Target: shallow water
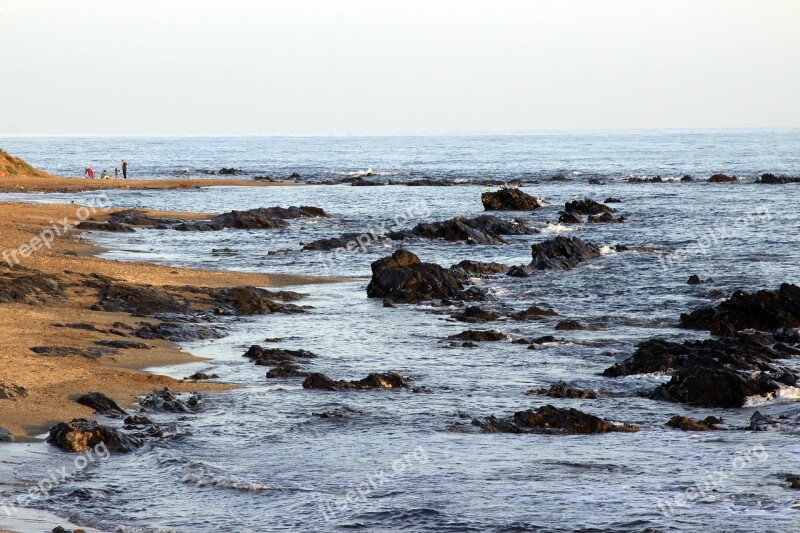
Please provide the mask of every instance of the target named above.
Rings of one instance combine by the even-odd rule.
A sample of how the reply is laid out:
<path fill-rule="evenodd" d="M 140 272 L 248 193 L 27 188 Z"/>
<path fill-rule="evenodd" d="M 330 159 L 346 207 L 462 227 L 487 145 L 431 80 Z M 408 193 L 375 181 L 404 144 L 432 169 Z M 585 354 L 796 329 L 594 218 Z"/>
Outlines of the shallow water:
<path fill-rule="evenodd" d="M 287 230 L 200 232 L 141 230 L 131 234 L 87 234 L 87 238 L 108 248 L 110 258 L 224 269 L 348 276 L 352 282 L 295 288 L 309 295 L 302 303 L 313 306 L 306 314 L 251 317 L 225 322 L 232 335 L 220 340 L 187 344 L 186 349 L 210 361 L 157 370 L 180 378 L 201 369 L 243 386 L 237 391 L 207 395 L 202 412 L 188 417 L 155 416 L 156 420 L 177 422 L 186 435 L 91 466 L 77 479 L 56 489 L 40 506 L 80 523 L 111 531 L 121 527 L 186 531 L 358 530 L 371 531 L 640 531 L 649 526 L 664 531 L 795 531 L 800 497 L 784 488 L 783 474 L 800 472 L 796 396 L 741 409 L 699 409 L 638 397 L 667 377 L 654 375 L 609 379 L 598 373 L 631 353 L 639 341 L 658 335 L 673 339 L 703 337 L 702 333 L 675 329 L 679 313 L 714 302 L 736 289 L 776 288 L 781 282 L 800 282 L 797 202 L 800 185 L 677 183 L 591 185 L 579 177 L 570 182 L 550 182 L 524 188 L 552 205 L 532 213 L 507 213 L 499 216 L 523 218 L 542 228 L 541 235 L 510 237 L 508 246 L 477 246 L 427 241 L 406 244 L 424 260 L 449 265 L 466 258 L 516 264 L 530 261 L 530 245 L 562 231 L 605 246 L 653 246 L 654 252 L 612 252 L 571 271 L 538 273 L 523 279 L 502 276 L 478 281 L 496 297 L 492 307 L 519 310 L 531 304 L 554 307 L 562 316 L 538 321 L 490 323 L 514 339 L 554 334 L 560 341 L 531 349 L 511 342 L 485 343 L 474 349 L 448 347 L 445 337 L 476 326 L 453 322 L 427 305 L 386 308 L 365 296 L 371 261 L 391 253 L 393 242 L 350 253 L 299 252 L 299 243 L 349 232 L 362 233 L 385 222 L 388 229 L 409 228 L 418 222 L 481 214 L 480 187 L 373 187 L 211 188 L 192 191 L 117 191 L 108 193 L 115 206 L 216 212 L 274 205 L 316 205 L 331 213 L 331 219 L 293 222 Z M 797 139 L 752 132 L 748 146 L 777 146 L 775 154 L 710 146 L 711 154 L 699 164 L 649 137 L 595 137 L 600 146 L 587 150 L 585 168 L 608 168 L 614 151 L 623 176 L 672 166 L 674 173 L 702 174 L 713 159 L 716 170 L 755 175 L 762 170 L 798 172 L 797 154 L 780 151 Z M 406 391 L 328 392 L 302 390 L 299 379 L 266 380 L 263 368 L 240 356 L 249 346 L 274 337 L 286 337 L 281 347 L 308 349 L 320 355 L 305 367 L 337 378 L 358 379 L 373 371 L 397 371 L 432 389 L 430 394 Z M 476 434 L 464 417 L 503 416 L 550 403 L 642 425 L 641 433 L 578 436 Z M 790 417 L 782 431 L 684 433 L 663 426 L 672 414 L 721 416 L 733 426 L 745 426 L 754 411 Z M 624 224 L 566 227 L 554 224 L 560 207 L 573 196 L 623 199 L 613 206 L 630 219 Z M 599 400 L 557 400 L 524 394 L 560 379 L 600 392 Z M 14 470 L 21 481 L 36 479 L 68 456 L 51 450 Z M 378 138 L 351 167 L 392 168 L 392 159 L 381 160 L 384 139 Z M 482 168 L 470 142 L 463 144 L 464 157 L 452 165 L 466 175 Z M 32 201 L 87 201 L 93 194 L 3 196 Z M 552 327 L 564 318 L 598 326 L 596 330 L 557 332 Z M 398 158 L 422 144 L 433 154 L 441 141 L 412 139 Z M 349 408 L 346 418 L 320 418 L 312 413 Z M 495 159 L 497 172 L 516 173 L 515 162 Z M 88 501 L 69 495 L 79 487 L 97 490 Z M 693 272 L 710 281 L 701 285 L 685 284 Z M 339 153 L 339 139 L 324 146 L 325 153 Z M 701 497 L 684 501 L 690 488 L 699 486 Z M 684 155 L 694 153 L 696 138 L 689 138 Z M 97 140 L 94 149 L 101 153 L 109 140 Z"/>

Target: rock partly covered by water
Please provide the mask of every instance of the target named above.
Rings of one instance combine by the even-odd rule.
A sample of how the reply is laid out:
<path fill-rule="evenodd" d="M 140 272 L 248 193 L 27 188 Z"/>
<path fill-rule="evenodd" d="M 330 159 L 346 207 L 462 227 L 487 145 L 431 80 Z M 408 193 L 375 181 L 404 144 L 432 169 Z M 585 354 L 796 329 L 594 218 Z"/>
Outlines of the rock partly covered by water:
<path fill-rule="evenodd" d="M 535 269 L 542 270 L 547 269 L 562 270 L 574 268 L 584 261 L 596 258 L 601 256 L 599 247 L 591 243 L 587 243 L 576 237 L 558 236 L 532 246 L 532 261 L 530 266 Z"/>
<path fill-rule="evenodd" d="M 372 278 L 367 288 L 367 295 L 372 298 L 384 298 L 395 302 L 412 303 L 437 299 L 457 299 L 464 296 L 464 288 L 461 282 L 452 271 L 432 263 L 422 263 L 416 255 L 406 250 L 397 250 L 391 256 L 379 260 L 372 263 Z"/>
<path fill-rule="evenodd" d="M 536 320 L 545 317 L 551 317 L 558 316 L 558 313 L 553 309 L 544 309 L 534 305 L 533 305 L 524 310 L 516 312 L 510 315 L 512 319 L 521 321 Z"/>
<path fill-rule="evenodd" d="M 508 266 L 498 263 L 492 262 L 483 262 L 468 260 L 463 260 L 457 264 L 450 267 L 450 269 L 458 278 L 462 280 L 477 276 L 490 276 L 508 271 Z"/>
<path fill-rule="evenodd" d="M 756 182 L 762 184 L 777 184 L 796 183 L 800 183 L 800 177 L 777 176 L 771 173 L 763 173 L 760 177 Z"/>
<path fill-rule="evenodd" d="M 775 291 L 761 290 L 751 293 L 737 291 L 727 300 L 714 307 L 704 307 L 687 314 L 681 314 L 680 326 L 687 329 L 706 330 L 715 335 L 730 335 L 735 332 L 747 329 L 753 329 L 761 331 L 770 331 L 780 328 L 800 328 L 800 286 L 784 283 Z"/>
<path fill-rule="evenodd" d="M 487 191 L 482 194 L 481 200 L 485 210 L 490 211 L 506 210 L 517 211 L 532 211 L 541 207 L 544 205 L 540 200 L 525 193 L 517 188 L 502 188 L 497 191 Z"/>
<path fill-rule="evenodd" d="M 491 416 L 482 420 L 474 419 L 473 424 L 489 432 L 512 433 L 581 434 L 603 433 L 610 432 L 633 432 L 638 431 L 639 427 L 633 424 L 610 421 L 572 408 L 568 409 L 558 408 L 551 405 L 546 405 L 537 409 L 517 412 L 511 418 L 501 419 Z"/>
<path fill-rule="evenodd" d="M 351 381 L 343 380 L 335 381 L 323 374 L 319 373 L 313 373 L 308 376 L 303 383 L 303 388 L 308 389 L 315 389 L 332 391 L 344 389 L 352 389 L 365 390 L 395 388 L 407 388 L 408 386 L 403 377 L 396 373 L 375 373 L 369 374 L 366 378 L 356 381 Z"/>
<path fill-rule="evenodd" d="M 387 235 L 392 239 L 399 240 L 415 237 L 433 239 L 440 239 L 453 242 L 465 242 L 469 244 L 508 244 L 500 235 L 520 235 L 537 234 L 538 230 L 529 226 L 522 221 L 508 221 L 489 215 L 483 215 L 473 218 L 457 217 L 448 220 L 430 223 L 421 223 L 408 231 L 391 232 Z"/>
<path fill-rule="evenodd" d="M 660 372 L 673 374 L 670 381 L 659 386 L 649 396 L 654 399 L 686 403 L 710 407 L 741 407 L 751 395 L 766 397 L 774 394 L 783 386 L 797 386 L 798 374 L 793 370 L 779 364 L 780 360 L 800 352 L 796 349 L 775 341 L 772 336 L 740 334 L 734 337 L 677 343 L 659 339 L 652 339 L 641 343 L 633 355 L 624 362 L 615 364 L 605 370 L 602 374 L 609 377 Z"/>
<path fill-rule="evenodd" d="M 729 176 L 725 174 L 721 173 L 717 173 L 708 178 L 707 182 L 718 183 L 722 183 L 735 182 L 739 179 L 735 176 Z"/>
<path fill-rule="evenodd" d="M 152 411 L 163 411 L 177 413 L 194 413 L 200 402 L 200 398 L 197 394 L 193 394 L 185 401 L 181 399 L 168 388 L 156 390 L 144 396 L 139 404 L 145 409 Z"/>
<path fill-rule="evenodd" d="M 576 200 L 565 203 L 565 207 L 564 211 L 569 213 L 569 212 L 581 215 L 597 215 L 605 213 L 610 213 L 614 212 L 614 209 L 608 206 L 590 199 L 585 199 L 583 200 Z"/>
<path fill-rule="evenodd" d="M 722 424 L 724 420 L 710 415 L 703 420 L 696 420 L 686 416 L 674 415 L 666 424 L 667 426 L 684 431 L 701 431 L 716 430 L 718 424 Z"/>
<path fill-rule="evenodd" d="M 449 341 L 450 340 L 474 341 L 479 342 L 493 342 L 505 340 L 507 335 L 497 330 L 467 330 L 457 334 L 448 336 Z"/>
<path fill-rule="evenodd" d="M 498 320 L 502 317 L 489 309 L 482 308 L 478 306 L 468 306 L 462 311 L 452 314 L 452 318 L 458 321 L 470 323 L 477 323 L 494 321 Z"/>
<path fill-rule="evenodd" d="M 563 381 L 558 381 L 546 389 L 539 389 L 534 391 L 530 391 L 529 394 L 533 394 L 546 396 L 554 398 L 589 399 L 596 399 L 600 396 L 595 392 L 581 389 L 569 385 Z"/>
<path fill-rule="evenodd" d="M 103 426 L 93 421 L 80 418 L 67 423 L 63 422 L 51 427 L 47 439 L 48 443 L 68 452 L 81 453 L 86 452 L 102 444 L 110 451 L 121 453 L 131 452 L 141 446 L 142 442 L 136 437 L 128 435 L 114 428 Z"/>

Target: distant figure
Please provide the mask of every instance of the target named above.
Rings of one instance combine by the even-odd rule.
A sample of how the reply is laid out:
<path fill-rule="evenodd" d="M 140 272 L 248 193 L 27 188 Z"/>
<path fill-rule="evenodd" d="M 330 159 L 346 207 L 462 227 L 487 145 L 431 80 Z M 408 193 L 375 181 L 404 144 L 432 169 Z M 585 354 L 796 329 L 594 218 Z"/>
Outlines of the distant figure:
<path fill-rule="evenodd" d="M 89 167 L 85 167 L 85 175 L 88 175 L 89 178 L 94 178 L 94 174 L 93 170 Z"/>
<path fill-rule="evenodd" d="M 115 170 L 115 179 L 118 179 L 120 171 L 119 167 L 115 167 L 114 172 Z"/>
<path fill-rule="evenodd" d="M 101 174 L 101 179 L 110 179 L 110 176 L 107 170 L 104 169 Z"/>
<path fill-rule="evenodd" d="M 126 179 L 127 179 L 127 162 L 123 159 L 122 161 L 121 159 L 123 178 Z"/>

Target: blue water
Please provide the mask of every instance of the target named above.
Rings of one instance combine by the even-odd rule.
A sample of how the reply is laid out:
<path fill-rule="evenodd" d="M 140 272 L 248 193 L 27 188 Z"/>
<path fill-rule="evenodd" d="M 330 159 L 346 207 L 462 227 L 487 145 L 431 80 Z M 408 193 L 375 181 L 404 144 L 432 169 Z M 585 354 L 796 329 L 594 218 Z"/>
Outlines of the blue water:
<path fill-rule="evenodd" d="M 719 171 L 753 178 L 763 171 L 800 175 L 797 131 L 759 132 L 667 132 L 425 137 L 276 137 L 205 139 L 3 139 L 0 146 L 58 174 L 90 157 L 127 158 L 135 171 L 162 178 L 190 163 L 198 168 L 241 167 L 253 174 L 299 175 L 317 181 L 369 169 L 403 179 L 428 175 L 456 179 L 483 176 L 545 178 L 564 172 L 573 181 L 532 184 L 524 189 L 552 204 L 533 213 L 505 213 L 541 228 L 541 235 L 510 237 L 506 246 L 476 246 L 430 241 L 407 244 L 424 260 L 449 265 L 466 258 L 520 264 L 530 260 L 530 245 L 558 234 L 575 235 L 604 247 L 604 257 L 567 272 L 540 272 L 526 279 L 498 277 L 478 281 L 497 298 L 490 306 L 507 312 L 532 305 L 553 306 L 562 316 L 528 323 L 505 321 L 489 324 L 515 339 L 555 334 L 559 341 L 532 349 L 511 342 L 483 343 L 478 349 L 450 348 L 444 338 L 472 326 L 451 321 L 441 308 L 414 306 L 387 308 L 365 296 L 371 261 L 389 254 L 397 243 L 344 254 L 300 252 L 300 242 L 373 228 L 402 229 L 424 221 L 482 214 L 481 186 L 433 187 L 383 187 L 315 186 L 107 192 L 115 206 L 215 212 L 275 205 L 316 205 L 331 213 L 331 219 L 293 222 L 289 229 L 265 231 L 182 232 L 144 229 L 130 234 L 87 234 L 87 238 L 106 247 L 108 258 L 232 270 L 333 275 L 348 278 L 344 283 L 298 287 L 312 308 L 304 315 L 274 315 L 226 321 L 231 335 L 221 340 L 189 343 L 184 348 L 210 361 L 157 370 L 179 378 L 203 369 L 242 386 L 237 391 L 208 395 L 204 410 L 190 417 L 155 416 L 161 421 L 178 423 L 187 436 L 101 463 L 67 486 L 58 487 L 42 506 L 80 524 L 104 530 L 245 531 L 643 531 L 796 531 L 799 497 L 784 487 L 783 475 L 800 472 L 798 395 L 742 409 L 702 409 L 650 400 L 638 396 L 667 378 L 655 375 L 607 379 L 598 373 L 631 353 L 638 342 L 656 335 L 671 339 L 704 338 L 702 333 L 675 329 L 680 312 L 713 303 L 736 289 L 776 288 L 780 282 L 800 283 L 800 185 L 712 184 L 704 182 L 628 184 L 628 175 L 703 176 Z M 267 380 L 241 353 L 268 337 L 286 337 L 283 347 L 308 349 L 320 355 L 306 367 L 338 378 L 357 379 L 376 371 L 397 371 L 434 391 L 323 392 L 302 390 L 299 380 Z M 587 436 L 501 435 L 453 431 L 462 414 L 504 416 L 550 403 L 642 425 L 640 433 Z M 789 417 L 782 431 L 684 433 L 663 426 L 672 415 L 721 416 L 733 426 L 745 426 L 755 410 Z M 614 206 L 630 220 L 624 224 L 567 227 L 556 223 L 560 207 L 574 195 L 602 200 L 610 195 L 624 200 Z M 599 400 L 557 400 L 524 394 L 560 379 L 600 392 Z M 44 457 L 17 467 L 19 482 L 35 481 L 48 466 L 65 461 L 63 453 L 48 450 Z M 98 193 L 33 195 L 0 195 L 0 199 L 85 203 Z M 688 489 L 723 468 L 726 477 L 699 499 L 676 505 Z M 595 330 L 556 332 L 552 327 L 563 318 L 597 326 Z M 322 419 L 312 414 L 340 407 L 356 410 L 345 419 Z M 652 246 L 652 252 L 613 252 L 611 245 Z M 70 495 L 77 487 L 97 490 L 95 498 L 82 500 Z M 710 281 L 697 287 L 685 284 L 693 272 Z M 588 184 L 588 175 L 612 178 L 607 185 Z M 658 503 L 674 503 L 674 513 L 662 514 Z"/>

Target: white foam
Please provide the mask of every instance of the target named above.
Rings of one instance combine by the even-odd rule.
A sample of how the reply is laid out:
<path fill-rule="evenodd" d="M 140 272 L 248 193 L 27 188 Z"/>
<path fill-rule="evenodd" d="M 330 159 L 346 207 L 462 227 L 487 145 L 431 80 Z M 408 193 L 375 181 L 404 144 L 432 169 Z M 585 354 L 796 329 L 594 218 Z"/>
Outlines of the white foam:
<path fill-rule="evenodd" d="M 236 477 L 223 474 L 216 474 L 202 470 L 192 471 L 186 473 L 181 480 L 182 483 L 194 483 L 196 487 L 203 487 L 209 485 L 224 488 L 230 488 L 242 490 L 253 491 L 267 490 L 274 487 L 257 482 L 241 479 Z"/>
<path fill-rule="evenodd" d="M 605 245 L 600 247 L 600 251 L 601 255 L 606 256 L 604 255 L 609 255 L 618 253 L 617 251 L 610 247 Z"/>
<path fill-rule="evenodd" d="M 792 386 L 782 386 L 779 390 L 774 393 L 769 394 L 765 397 L 758 395 L 747 397 L 743 406 L 746 407 L 759 407 L 781 403 L 792 402 L 800 400 L 800 388 Z"/>
<path fill-rule="evenodd" d="M 577 230 L 577 228 L 568 226 L 558 223 L 555 224 L 551 223 L 547 223 L 542 227 L 542 232 L 559 233 L 565 233 L 575 231 Z"/>

